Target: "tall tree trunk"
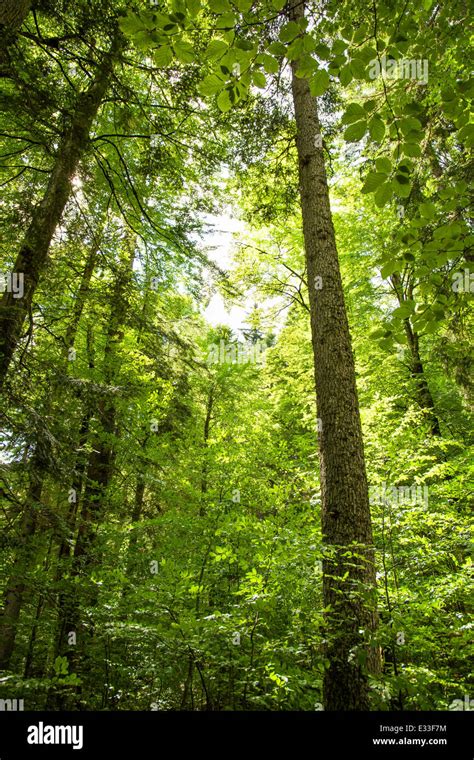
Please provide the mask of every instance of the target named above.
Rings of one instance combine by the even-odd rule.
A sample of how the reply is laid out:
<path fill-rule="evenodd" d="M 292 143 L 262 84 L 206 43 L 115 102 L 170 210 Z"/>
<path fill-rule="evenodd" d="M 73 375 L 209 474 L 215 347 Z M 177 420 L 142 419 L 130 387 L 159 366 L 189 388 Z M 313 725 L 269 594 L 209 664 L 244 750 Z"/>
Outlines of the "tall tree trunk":
<path fill-rule="evenodd" d="M 6 586 L 4 608 L 0 621 L 0 670 L 8 667 L 14 647 L 16 632 L 26 586 L 24 579 L 27 570 L 26 560 L 31 558 L 31 544 L 36 528 L 36 511 L 40 502 L 46 473 L 46 466 L 40 454 L 40 445 L 37 441 L 37 447 L 31 461 L 30 484 L 22 520 L 21 535 L 21 548 L 17 555 L 10 579 Z M 86 262 L 72 317 L 66 330 L 65 343 L 67 349 L 74 345 L 79 322 L 85 303 L 100 244 L 98 239 L 91 249 Z M 88 410 L 82 421 L 80 437 L 80 447 L 86 444 L 89 422 L 92 412 Z M 69 539 L 73 532 L 77 503 L 71 503 L 67 519 L 67 523 L 70 530 Z M 65 536 L 60 543 L 59 558 L 67 556 L 70 550 L 70 543 Z M 79 493 L 84 467 L 79 465 L 73 487 Z M 46 405 L 51 406 L 53 394 L 61 389 L 52 381 L 54 390 Z M 32 651 L 28 650 L 26 667 L 27 672 L 31 666 Z M 41 594 L 38 603 L 39 615 L 44 605 L 44 595 Z"/>
<path fill-rule="evenodd" d="M 422 409 L 426 411 L 430 427 L 430 431 L 433 436 L 440 436 L 441 432 L 438 418 L 436 414 L 434 402 L 426 377 L 419 349 L 419 337 L 416 331 L 414 330 L 409 317 L 404 320 L 404 326 L 408 347 L 410 354 L 410 366 L 411 374 L 416 384 L 418 400 Z M 405 295 L 403 285 L 400 276 L 395 272 L 390 279 L 398 301 L 400 306 L 405 302 Z M 412 299 L 413 295 L 412 289 L 409 288 L 408 296 Z"/>
<path fill-rule="evenodd" d="M 206 506 L 205 502 L 208 486 L 208 443 L 212 413 L 214 402 L 214 393 L 215 387 L 213 384 L 209 391 L 206 407 L 206 413 L 204 425 L 203 444 L 203 460 L 201 474 L 201 491 L 200 516 L 204 516 L 206 512 Z"/>
<path fill-rule="evenodd" d="M 116 413 L 115 402 L 108 387 L 117 376 L 117 349 L 123 337 L 123 329 L 128 307 L 128 288 L 131 279 L 134 256 L 135 238 L 129 240 L 127 254 L 120 266 L 112 299 L 112 307 L 107 330 L 103 369 L 106 391 L 99 399 L 99 417 L 101 424 L 101 435 L 94 441 L 87 468 L 86 484 L 82 498 L 82 503 L 71 571 L 73 577 L 83 575 L 85 571 L 96 559 L 93 555 L 96 533 L 103 519 L 107 493 L 113 470 L 115 454 L 114 438 L 116 434 Z M 72 666 L 78 658 L 78 652 L 82 647 L 78 630 L 80 623 L 81 606 L 77 594 L 64 601 L 59 617 L 59 634 L 56 647 L 56 654 L 66 654 Z M 79 640 L 77 650 L 68 646 L 67 639 L 69 632 L 75 632 Z"/>
<path fill-rule="evenodd" d="M 308 79 L 296 77 L 297 61 L 292 64 L 292 89 L 297 130 L 300 193 L 307 268 L 318 415 L 320 422 L 319 444 L 324 556 L 323 565 L 323 595 L 326 612 L 328 667 L 324 675 L 323 690 L 324 707 L 328 710 L 369 710 L 368 672 L 379 673 L 380 659 L 378 649 L 365 643 L 377 626 L 375 594 L 376 585 L 371 521 L 354 364 L 335 239 L 323 153 L 316 99 L 311 96 Z M 304 2 L 292 0 L 289 10 L 290 18 L 297 21 L 304 17 Z"/>
<path fill-rule="evenodd" d="M 416 331 L 414 331 L 409 318 L 404 320 L 405 331 L 410 352 L 410 362 L 411 372 L 416 384 L 420 406 L 427 412 L 430 426 L 430 431 L 433 436 L 441 436 L 440 424 L 436 414 L 434 402 L 424 371 L 419 349 L 419 337 Z"/>
<path fill-rule="evenodd" d="M 15 644 L 19 618 L 26 586 L 25 578 L 32 560 L 32 538 L 35 532 L 37 520 L 37 513 L 40 506 L 44 479 L 43 474 L 44 465 L 38 444 L 31 461 L 30 480 L 20 531 L 20 544 L 4 594 L 3 610 L 0 619 L 0 671 L 8 669 L 9 667 Z"/>
<path fill-rule="evenodd" d="M 42 677 L 42 669 L 35 671 L 33 666 L 34 658 L 34 653 L 37 635 L 42 613 L 44 609 L 46 597 L 45 593 L 41 590 L 36 605 L 34 619 L 31 628 L 28 647 L 26 655 L 23 676 L 25 678 L 31 678 L 35 676 Z M 48 571 L 53 545 L 53 537 L 51 537 L 47 553 L 44 564 L 44 571 Z"/>
<path fill-rule="evenodd" d="M 110 51 L 104 57 L 95 77 L 87 89 L 79 95 L 70 125 L 66 130 L 58 148 L 56 160 L 43 199 L 36 207 L 15 264 L 13 272 L 23 277 L 23 296 L 16 299 L 14 292 L 5 292 L 0 302 L 0 386 L 3 384 L 23 327 L 26 316 L 30 313 L 34 295 L 44 269 L 53 235 L 59 223 L 71 191 L 71 181 L 88 144 L 90 129 L 109 86 L 114 66 L 121 48 L 122 38 L 119 33 L 115 33 Z"/>
<path fill-rule="evenodd" d="M 137 474 L 137 479 L 135 488 L 134 505 L 132 513 L 132 523 L 137 524 L 141 518 L 145 492 L 145 476 L 143 471 Z M 131 532 L 128 550 L 130 558 L 129 568 L 128 572 L 131 572 L 131 563 L 138 540 L 138 529 L 135 527 Z"/>
<path fill-rule="evenodd" d="M 0 77 L 11 76 L 8 48 L 17 38 L 17 33 L 30 12 L 31 0 L 0 0 Z"/>
<path fill-rule="evenodd" d="M 0 34 L 3 40 L 10 34 L 17 31 L 21 26 L 30 12 L 31 0 L 0 0 Z"/>
<path fill-rule="evenodd" d="M 86 302 L 89 291 L 92 276 L 95 269 L 101 244 L 102 234 L 104 227 L 97 236 L 95 236 L 87 257 L 81 279 L 81 281 L 72 311 L 72 315 L 65 336 L 65 342 L 66 354 L 74 345 L 75 339 L 81 318 Z"/>

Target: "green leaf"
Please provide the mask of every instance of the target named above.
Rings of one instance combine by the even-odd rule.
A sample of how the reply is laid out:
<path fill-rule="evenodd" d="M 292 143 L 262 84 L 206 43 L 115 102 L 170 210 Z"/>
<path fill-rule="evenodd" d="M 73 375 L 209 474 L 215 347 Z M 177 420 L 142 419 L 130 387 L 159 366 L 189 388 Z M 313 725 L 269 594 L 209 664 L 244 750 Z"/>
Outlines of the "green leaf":
<path fill-rule="evenodd" d="M 378 188 L 375 194 L 374 199 L 376 205 L 381 209 L 391 199 L 393 194 L 393 190 L 390 182 L 386 182 Z"/>
<path fill-rule="evenodd" d="M 214 13 L 219 14 L 230 12 L 232 11 L 232 7 L 229 0 L 208 0 L 209 5 L 209 9 Z"/>
<path fill-rule="evenodd" d="M 148 51 L 153 45 L 153 41 L 152 34 L 147 30 L 141 30 L 134 35 L 133 40 L 135 45 L 139 50 L 143 50 Z"/>
<path fill-rule="evenodd" d="M 243 13 L 247 13 L 250 9 L 252 7 L 253 1 L 254 0 L 236 0 L 236 5 L 239 11 Z"/>
<path fill-rule="evenodd" d="M 363 186 L 361 192 L 364 193 L 370 193 L 375 191 L 381 184 L 385 182 L 387 175 L 383 173 L 375 172 L 369 172 L 366 178 Z"/>
<path fill-rule="evenodd" d="M 436 207 L 434 203 L 430 202 L 425 202 L 420 204 L 419 208 L 420 214 L 423 218 L 428 219 L 434 219 L 436 212 Z"/>
<path fill-rule="evenodd" d="M 384 280 L 397 271 L 400 271 L 401 267 L 401 263 L 396 260 L 391 260 L 384 264 L 381 269 L 381 276 Z"/>
<path fill-rule="evenodd" d="M 467 124 L 466 126 L 462 127 L 457 136 L 459 141 L 464 144 L 468 147 L 472 147 L 474 144 L 474 124 Z"/>
<path fill-rule="evenodd" d="M 379 339 L 385 337 L 386 332 L 385 328 L 378 328 L 370 332 L 369 337 L 372 339 Z"/>
<path fill-rule="evenodd" d="M 350 66 L 345 66 L 340 70 L 339 74 L 339 78 L 341 85 L 346 86 L 351 82 L 353 77 L 352 72 Z"/>
<path fill-rule="evenodd" d="M 224 29 L 233 30 L 237 20 L 236 16 L 233 14 L 225 14 L 220 17 L 217 22 L 217 28 L 221 30 Z"/>
<path fill-rule="evenodd" d="M 173 53 L 171 47 L 168 45 L 164 45 L 154 51 L 153 55 L 153 59 L 155 64 L 157 68 L 163 68 L 167 66 L 172 62 L 173 58 Z"/>
<path fill-rule="evenodd" d="M 329 60 L 331 57 L 331 51 L 329 47 L 324 43 L 320 43 L 316 45 L 315 50 L 316 55 L 323 60 Z"/>
<path fill-rule="evenodd" d="M 404 143 L 401 147 L 402 151 L 406 156 L 413 157 L 418 157 L 422 155 L 421 149 L 419 145 L 415 143 Z"/>
<path fill-rule="evenodd" d="M 391 160 L 386 157 L 378 157 L 375 161 L 377 172 L 382 172 L 386 174 L 390 174 L 392 167 Z"/>
<path fill-rule="evenodd" d="M 286 53 L 286 48 L 281 42 L 277 42 L 275 41 L 270 44 L 267 49 L 268 52 L 274 55 L 281 56 L 285 55 Z"/>
<path fill-rule="evenodd" d="M 331 51 L 333 55 L 339 55 L 343 53 L 344 53 L 347 48 L 347 42 L 341 39 L 340 39 L 338 40 L 337 40 L 333 43 Z"/>
<path fill-rule="evenodd" d="M 144 29 L 145 25 L 141 17 L 136 14 L 132 12 L 128 12 L 127 16 L 120 17 L 118 22 L 121 30 L 124 34 L 131 36 Z"/>
<path fill-rule="evenodd" d="M 265 88 L 266 84 L 266 80 L 265 76 L 261 71 L 255 70 L 252 75 L 252 81 L 255 86 L 259 88 Z"/>
<path fill-rule="evenodd" d="M 186 7 L 190 16 L 195 19 L 199 13 L 201 9 L 201 4 L 200 0 L 186 0 Z"/>
<path fill-rule="evenodd" d="M 200 93 L 205 96 L 210 96 L 214 95 L 221 90 L 224 86 L 224 81 L 215 74 L 211 74 L 206 76 L 199 85 L 198 89 Z"/>
<path fill-rule="evenodd" d="M 299 35 L 301 30 L 296 22 L 290 21 L 283 26 L 280 31 L 279 38 L 283 43 L 292 41 Z"/>
<path fill-rule="evenodd" d="M 54 662 L 54 670 L 57 675 L 65 675 L 68 673 L 69 665 L 68 661 L 66 657 L 58 656 Z"/>
<path fill-rule="evenodd" d="M 303 48 L 305 53 L 311 53 L 315 51 L 317 46 L 316 40 L 314 38 L 311 34 L 306 34 L 302 37 L 303 43 Z"/>
<path fill-rule="evenodd" d="M 418 131 L 422 129 L 422 125 L 420 121 L 415 117 L 411 116 L 402 119 L 398 122 L 398 126 L 401 131 L 404 135 L 408 135 L 408 133 L 414 130 Z"/>
<path fill-rule="evenodd" d="M 416 144 L 420 144 L 423 139 L 424 136 L 422 132 L 411 130 L 411 131 L 407 133 L 404 137 L 406 143 Z"/>
<path fill-rule="evenodd" d="M 186 64 L 193 62 L 195 57 L 194 49 L 192 45 L 188 42 L 181 40 L 177 40 L 173 45 L 174 52 L 177 58 L 181 63 Z"/>
<path fill-rule="evenodd" d="M 342 118 L 342 123 L 347 124 L 352 123 L 361 119 L 365 119 L 367 115 L 366 112 L 362 106 L 356 103 L 352 103 L 347 106 L 345 113 Z"/>
<path fill-rule="evenodd" d="M 254 45 L 250 40 L 238 39 L 235 43 L 235 47 L 240 50 L 251 51 L 253 51 L 255 46 Z"/>
<path fill-rule="evenodd" d="M 367 121 L 359 121 L 347 127 L 344 133 L 344 139 L 348 142 L 356 142 L 360 140 L 364 135 L 367 129 Z"/>
<path fill-rule="evenodd" d="M 365 79 L 366 73 L 367 68 L 365 62 L 359 58 L 355 58 L 350 61 L 349 65 L 353 78 L 358 80 Z"/>
<path fill-rule="evenodd" d="M 217 99 L 217 103 L 218 107 L 222 112 L 226 112 L 230 110 L 232 106 L 229 90 L 225 89 L 218 95 Z"/>
<path fill-rule="evenodd" d="M 415 302 L 411 300 L 405 300 L 400 306 L 395 309 L 393 313 L 393 317 L 398 318 L 405 319 L 409 317 L 413 312 L 415 308 Z"/>
<path fill-rule="evenodd" d="M 260 61 L 262 62 L 265 72 L 269 74 L 273 74 L 278 73 L 279 69 L 279 63 L 276 58 L 271 55 L 265 53 L 260 55 Z"/>
<path fill-rule="evenodd" d="M 295 75 L 299 78 L 309 78 L 314 72 L 318 68 L 317 63 L 311 56 L 307 54 L 300 58 L 298 68 Z"/>
<path fill-rule="evenodd" d="M 382 142 L 385 135 L 385 125 L 382 119 L 376 114 L 369 122 L 369 132 L 372 139 L 373 140 L 378 143 Z"/>
<path fill-rule="evenodd" d="M 215 60 L 222 56 L 223 54 L 227 52 L 229 46 L 224 40 L 214 39 L 209 44 L 205 52 L 204 57 L 209 60 Z"/>
<path fill-rule="evenodd" d="M 407 176 L 402 174 L 396 174 L 393 183 L 392 181 L 392 186 L 396 194 L 400 197 L 406 198 L 410 196 L 411 190 L 411 185 Z"/>
<path fill-rule="evenodd" d="M 311 95 L 314 97 L 318 97 L 322 95 L 327 89 L 329 87 L 330 79 L 328 72 L 323 69 L 319 69 L 311 78 L 309 83 Z"/>

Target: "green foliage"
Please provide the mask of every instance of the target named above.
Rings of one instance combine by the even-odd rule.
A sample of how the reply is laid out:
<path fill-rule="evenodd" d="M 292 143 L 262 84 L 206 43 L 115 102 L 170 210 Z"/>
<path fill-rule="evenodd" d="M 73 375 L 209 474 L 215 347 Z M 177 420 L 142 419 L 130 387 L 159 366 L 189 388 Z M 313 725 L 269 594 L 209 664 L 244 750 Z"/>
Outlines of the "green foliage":
<path fill-rule="evenodd" d="M 124 36 L 121 57 L 94 123 L 22 335 L 4 393 L 3 409 L 0 565 L 4 587 L 25 587 L 12 661 L 0 685 L 1 698 L 23 694 L 28 709 L 313 710 L 320 703 L 328 637 L 322 591 L 321 497 L 308 289 L 298 197 L 298 160 L 287 73 L 291 65 L 318 101 L 347 309 L 353 344 L 370 487 L 427 488 L 428 500 L 396 498 L 372 503 L 383 673 L 371 682 L 372 709 L 443 709 L 470 690 L 472 564 L 469 553 L 472 366 L 468 337 L 472 328 L 472 239 L 467 212 L 472 130 L 468 114 L 472 96 L 466 52 L 468 35 L 462 8 L 429 2 L 377 4 L 331 1 L 312 25 L 288 20 L 283 1 L 179 0 L 124 10 L 115 3 L 40 4 L 1 62 L 3 213 L 0 271 L 9 271 L 56 163 L 59 141 L 76 111 L 85 80 L 99 68 L 117 23 Z M 390 61 L 430 59 L 428 81 L 370 73 L 383 54 Z M 217 295 L 247 313 L 241 333 L 205 321 L 210 298 Z M 240 223 L 237 240 L 219 249 L 223 262 L 211 255 L 216 238 L 204 236 L 212 214 L 227 228 L 231 206 Z M 208 360 L 222 341 L 230 357 L 262 341 L 264 362 Z M 66 644 L 62 622 L 77 633 L 77 644 Z M 24 534 L 28 506 L 33 508 L 35 528 Z M 365 668 L 363 649 L 353 653 Z"/>

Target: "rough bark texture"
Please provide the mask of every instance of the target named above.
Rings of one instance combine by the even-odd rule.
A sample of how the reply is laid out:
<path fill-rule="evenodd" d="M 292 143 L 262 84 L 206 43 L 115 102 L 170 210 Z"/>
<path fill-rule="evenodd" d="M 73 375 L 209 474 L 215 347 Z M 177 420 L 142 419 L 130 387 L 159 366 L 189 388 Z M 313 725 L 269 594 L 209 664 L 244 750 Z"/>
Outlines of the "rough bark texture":
<path fill-rule="evenodd" d="M 0 0 L 0 35 L 2 35 L 17 31 L 25 20 L 29 13 L 31 5 L 31 0 Z"/>
<path fill-rule="evenodd" d="M 199 515 L 204 516 L 206 512 L 206 506 L 205 502 L 208 486 L 208 442 L 214 402 L 214 384 L 210 389 L 206 406 L 206 414 L 204 426 L 203 441 L 203 459 L 201 475 L 201 501 Z"/>
<path fill-rule="evenodd" d="M 0 619 L 0 671 L 8 669 L 14 648 L 23 597 L 26 587 L 25 575 L 32 562 L 32 538 L 36 530 L 37 514 L 41 500 L 44 478 L 43 474 L 44 466 L 38 448 L 32 458 L 31 467 L 30 482 L 20 528 L 19 546 L 10 576 L 5 588 L 3 609 Z"/>
<path fill-rule="evenodd" d="M 381 666 L 377 648 L 365 646 L 360 630 L 369 634 L 376 629 L 375 576 L 371 522 L 354 364 L 330 206 L 323 151 L 320 146 L 320 127 L 315 97 L 311 97 L 308 80 L 294 76 L 299 64 L 293 62 L 292 88 L 296 121 L 300 190 L 308 280 L 318 415 L 322 429 L 319 434 L 322 528 L 325 555 L 323 563 L 323 593 L 325 609 L 330 608 L 326 616 L 327 657 L 330 663 L 324 675 L 323 694 L 325 710 L 364 710 L 369 708 L 367 671 L 378 672 Z M 290 17 L 296 21 L 304 16 L 304 5 L 294 1 L 290 7 Z M 351 550 L 357 552 L 357 558 L 347 555 Z"/>
<path fill-rule="evenodd" d="M 441 431 L 439 421 L 435 411 L 434 401 L 425 375 L 419 349 L 419 336 L 413 329 L 410 320 L 406 319 L 404 322 L 405 331 L 410 352 L 410 363 L 412 375 L 416 383 L 420 405 L 427 413 L 430 427 L 430 431 L 433 436 L 441 436 Z"/>
<path fill-rule="evenodd" d="M 110 51 L 104 58 L 93 81 L 85 91 L 79 96 L 71 122 L 58 148 L 56 160 L 43 199 L 34 210 L 30 224 L 24 239 L 13 270 L 24 278 L 24 295 L 20 298 L 15 298 L 13 292 L 5 292 L 0 302 L 0 386 L 4 381 L 7 371 L 20 337 L 25 318 L 31 311 L 34 294 L 40 280 L 47 258 L 52 238 L 59 223 L 71 191 L 71 180 L 76 172 L 80 161 L 88 144 L 90 128 L 96 116 L 109 85 L 113 67 L 121 47 L 121 37 L 116 33 Z"/>
<path fill-rule="evenodd" d="M 4 596 L 4 607 L 0 622 L 0 669 L 8 668 L 14 647 L 17 628 L 26 588 L 25 578 L 26 562 L 31 556 L 31 544 L 36 530 L 37 512 L 41 498 L 46 472 L 46 466 L 40 455 L 40 448 L 37 449 L 32 459 L 29 490 L 21 525 L 20 546 Z M 96 263 L 99 246 L 97 241 L 91 250 L 87 259 L 72 317 L 64 338 L 67 349 L 74 345 L 78 325 L 86 300 L 91 277 Z M 67 518 L 67 524 L 69 528 L 69 535 L 61 540 L 59 551 L 60 560 L 69 555 L 77 508 L 77 503 L 71 503 Z M 83 419 L 80 435 L 79 449 L 87 442 L 88 429 L 91 413 L 90 409 Z M 85 465 L 79 462 L 73 487 L 79 495 Z M 44 606 L 44 596 L 40 595 L 37 615 L 39 616 Z M 60 392 L 62 388 L 53 382 L 54 393 Z M 28 660 L 29 651 L 25 667 L 28 671 L 31 665 Z M 30 644 L 30 650 L 34 643 L 35 631 Z"/>
<path fill-rule="evenodd" d="M 426 411 L 430 427 L 431 434 L 435 436 L 441 436 L 440 424 L 435 409 L 435 405 L 425 374 L 419 348 L 419 337 L 417 333 L 413 328 L 412 324 L 409 318 L 404 319 L 404 327 L 408 346 L 410 353 L 410 368 L 412 376 L 416 384 L 418 401 L 422 409 Z M 391 277 L 391 282 L 397 296 L 400 307 L 405 301 L 403 286 L 399 275 L 395 272 Z M 412 289 L 409 289 L 408 295 L 412 300 L 413 296 Z"/>
<path fill-rule="evenodd" d="M 97 261 L 100 248 L 100 237 L 94 241 L 94 242 L 89 252 L 82 275 L 79 289 L 77 294 L 72 312 L 72 316 L 67 329 L 65 337 L 65 341 L 66 355 L 70 348 L 74 345 L 75 339 L 80 321 L 86 302 L 90 287 L 91 278 L 96 266 Z"/>
<path fill-rule="evenodd" d="M 118 365 L 117 349 L 123 337 L 123 329 L 128 307 L 128 288 L 131 280 L 135 246 L 135 238 L 130 238 L 126 258 L 122 263 L 118 272 L 112 302 L 112 308 L 107 329 L 103 369 L 106 391 L 98 401 L 101 433 L 94 441 L 87 468 L 86 483 L 82 497 L 78 528 L 71 571 L 71 575 L 73 579 L 83 575 L 87 568 L 98 560 L 94 553 L 96 534 L 105 514 L 108 488 L 112 477 L 115 455 L 114 440 L 117 434 L 115 401 L 110 386 L 117 377 Z M 84 644 L 87 631 L 81 624 L 81 603 L 94 604 L 94 599 L 88 594 L 69 593 L 63 597 L 59 612 L 58 635 L 55 654 L 68 657 L 70 672 L 77 670 L 80 657 L 84 655 Z M 68 697 L 59 692 L 56 696 L 50 695 L 48 705 L 63 709 L 68 702 Z M 68 635 L 71 631 L 77 634 L 77 646 L 68 646 Z"/>

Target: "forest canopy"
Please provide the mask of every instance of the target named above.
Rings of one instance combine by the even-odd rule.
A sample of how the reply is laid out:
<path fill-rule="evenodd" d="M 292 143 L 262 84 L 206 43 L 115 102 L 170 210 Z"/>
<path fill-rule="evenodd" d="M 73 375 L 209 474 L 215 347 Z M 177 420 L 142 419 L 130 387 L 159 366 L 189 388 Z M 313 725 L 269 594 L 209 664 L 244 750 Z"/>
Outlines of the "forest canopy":
<path fill-rule="evenodd" d="M 472 296 L 474 289 L 470 193 L 473 135 L 468 4 L 461 0 L 169 0 L 118 2 L 114 0 L 1 0 L 0 5 L 0 210 L 0 384 L 1 388 L 0 483 L 0 707 L 22 699 L 26 710 L 191 710 L 195 711 L 462 710 L 472 692 Z"/>

